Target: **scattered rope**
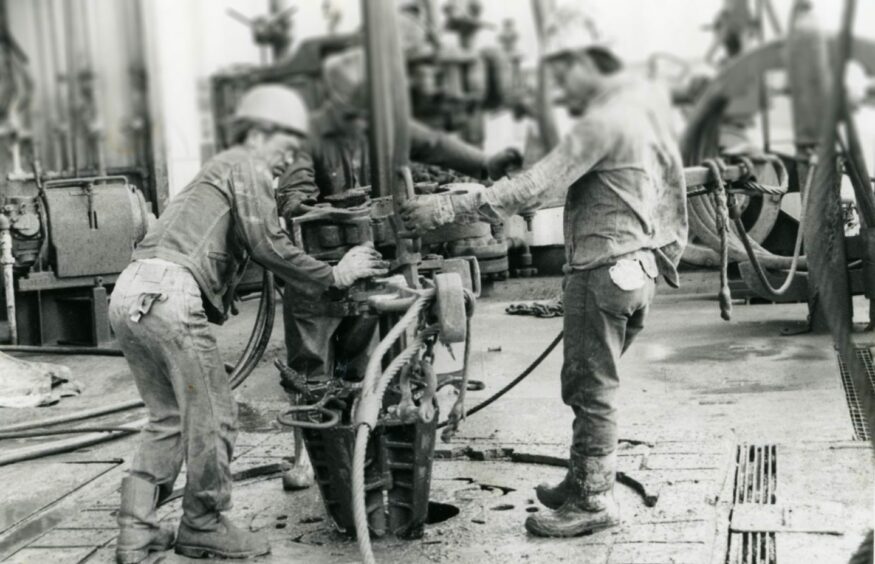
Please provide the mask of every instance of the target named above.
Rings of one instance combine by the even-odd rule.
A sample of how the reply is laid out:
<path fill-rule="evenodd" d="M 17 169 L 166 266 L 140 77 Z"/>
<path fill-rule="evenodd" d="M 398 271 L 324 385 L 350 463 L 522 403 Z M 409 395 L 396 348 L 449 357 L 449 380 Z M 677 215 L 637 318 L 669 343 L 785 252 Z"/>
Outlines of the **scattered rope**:
<path fill-rule="evenodd" d="M 550 300 L 512 304 L 508 305 L 505 310 L 506 313 L 512 315 L 529 315 L 541 318 L 545 318 L 560 317 L 564 315 L 564 308 L 561 296 Z"/>

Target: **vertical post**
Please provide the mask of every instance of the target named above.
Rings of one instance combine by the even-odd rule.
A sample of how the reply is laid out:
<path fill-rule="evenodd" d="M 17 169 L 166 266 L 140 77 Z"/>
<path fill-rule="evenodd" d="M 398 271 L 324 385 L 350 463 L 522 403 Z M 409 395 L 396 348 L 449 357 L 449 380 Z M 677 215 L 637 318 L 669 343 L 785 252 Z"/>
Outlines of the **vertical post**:
<path fill-rule="evenodd" d="M 537 70 L 538 74 L 538 81 L 536 101 L 536 117 L 541 141 L 545 150 L 545 154 L 554 148 L 559 142 L 559 135 L 553 111 L 552 102 L 549 98 L 551 90 L 551 80 L 543 60 L 539 57 Z M 555 6 L 553 0 L 532 0 L 533 12 L 539 44 L 539 51 L 543 50 L 546 28 Z"/>
<path fill-rule="evenodd" d="M 827 40 L 819 26 L 807 0 L 800 0 L 795 3 L 790 29 L 787 37 L 785 57 L 787 61 L 788 81 L 792 94 L 792 105 L 794 136 L 797 154 L 804 156 L 815 150 L 821 138 L 825 115 L 824 108 L 829 107 L 830 81 L 832 77 Z M 822 308 L 817 304 L 819 290 L 809 275 L 808 291 L 809 319 L 810 329 L 815 332 L 826 332 L 828 328 Z M 819 160 L 818 172 L 825 171 L 817 177 L 826 182 L 836 182 L 834 151 L 829 159 Z M 811 236 L 819 236 L 813 231 L 804 234 L 806 250 L 812 246 Z M 799 178 L 805 178 L 808 173 L 807 166 L 798 165 L 797 170 Z M 810 199 L 810 194 L 801 194 L 804 200 Z"/>
<path fill-rule="evenodd" d="M 9 218 L 5 214 L 0 214 L 0 266 L 3 283 L 7 314 L 7 318 L 10 334 L 11 344 L 18 345 L 17 317 L 16 308 L 16 298 L 14 290 L 13 268 L 15 261 L 12 252 L 11 223 Z"/>

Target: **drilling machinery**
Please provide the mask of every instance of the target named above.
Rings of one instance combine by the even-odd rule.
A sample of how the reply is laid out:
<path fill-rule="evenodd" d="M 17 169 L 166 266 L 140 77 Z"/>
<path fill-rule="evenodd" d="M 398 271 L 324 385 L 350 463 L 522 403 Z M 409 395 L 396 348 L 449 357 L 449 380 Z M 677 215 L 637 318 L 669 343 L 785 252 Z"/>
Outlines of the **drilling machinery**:
<path fill-rule="evenodd" d="M 76 58 L 73 53 L 80 49 L 88 30 L 74 25 L 70 5 L 47 6 L 49 18 L 40 19 L 27 39 L 37 52 L 60 49 L 68 54 L 65 64 L 53 58 L 31 60 L 11 32 L 10 6 L 0 0 L 0 131 L 0 261 L 2 267 L 4 315 L 0 315 L 0 342 L 4 348 L 87 346 L 92 351 L 113 341 L 107 313 L 109 291 L 154 217 L 143 191 L 150 191 L 155 202 L 154 177 L 149 171 L 147 112 L 135 107 L 143 89 L 135 87 L 128 100 L 133 117 L 123 135 L 107 130 L 103 122 L 94 62 L 89 55 Z M 60 85 L 34 78 L 54 75 L 60 77 Z M 54 17 L 58 6 L 65 12 L 60 21 Z M 125 54 L 117 62 L 135 64 Z M 115 135 L 112 148 L 106 141 L 107 134 Z M 65 21 L 65 27 L 59 29 L 54 22 Z"/>
<path fill-rule="evenodd" d="M 421 253 L 421 243 L 403 231 L 398 215 L 399 206 L 413 194 L 414 187 L 409 166 L 409 106 L 406 72 L 399 42 L 394 3 L 390 0 L 369 0 L 362 3 L 370 106 L 371 190 L 355 190 L 317 206 L 290 221 L 286 228 L 294 242 L 313 256 L 330 262 L 338 260 L 351 245 L 372 244 L 391 262 L 391 275 L 385 279 L 360 282 L 334 302 L 344 315 L 357 318 L 363 326 L 378 327 L 376 340 L 361 330 L 365 338 L 340 343 L 327 376 L 315 380 L 289 373 L 299 403 L 278 418 L 282 424 L 303 429 L 303 438 L 328 515 L 340 532 L 355 533 L 360 543 L 369 543 L 370 535 L 414 538 L 421 535 L 427 515 L 431 471 L 438 419 L 435 394 L 440 384 L 433 365 L 436 347 L 466 343 L 477 287 L 476 259 L 470 258 L 446 259 Z M 372 351 L 364 375 L 345 370 L 346 359 L 357 356 L 364 350 Z"/>
<path fill-rule="evenodd" d="M 514 82 L 514 53 L 492 48 L 478 49 L 474 40 L 479 31 L 491 25 L 481 19 L 482 7 L 479 0 L 451 1 L 445 7 L 445 34 L 438 29 L 434 16 L 434 3 L 430 0 L 412 0 L 401 4 L 398 16 L 404 20 L 403 52 L 412 117 L 434 128 L 449 132 L 475 145 L 482 144 L 486 111 L 516 105 L 511 86 Z M 238 99 L 252 85 L 265 82 L 281 83 L 296 88 L 304 97 L 311 109 L 316 109 L 327 96 L 321 75 L 322 63 L 326 57 L 367 41 L 361 33 L 332 33 L 303 40 L 290 53 L 279 56 L 268 64 L 245 67 L 236 66 L 213 76 L 211 82 L 214 121 L 218 126 L 219 148 L 229 145 L 221 126 L 232 113 Z M 523 249 L 512 266 L 509 254 L 509 240 L 500 226 L 480 224 L 449 226 L 429 234 L 421 242 L 426 253 L 450 257 L 476 257 L 479 279 L 485 282 L 504 280 L 512 273 L 529 276 L 535 273 L 527 250 Z M 410 168 L 416 191 L 482 189 L 473 185 L 476 181 L 436 167 L 411 163 Z M 319 234 L 311 236 L 315 256 L 335 256 L 349 248 L 349 241 L 344 241 L 344 233 L 327 226 Z M 334 202 L 340 206 L 352 206 L 359 196 L 351 192 L 344 201 Z M 257 36 L 260 46 L 277 54 L 277 49 L 262 36 Z M 286 46 L 291 42 L 289 38 L 276 36 L 276 41 Z M 280 11 L 261 20 L 272 21 L 286 12 Z M 382 227 L 376 227 L 377 242 L 383 237 Z"/>

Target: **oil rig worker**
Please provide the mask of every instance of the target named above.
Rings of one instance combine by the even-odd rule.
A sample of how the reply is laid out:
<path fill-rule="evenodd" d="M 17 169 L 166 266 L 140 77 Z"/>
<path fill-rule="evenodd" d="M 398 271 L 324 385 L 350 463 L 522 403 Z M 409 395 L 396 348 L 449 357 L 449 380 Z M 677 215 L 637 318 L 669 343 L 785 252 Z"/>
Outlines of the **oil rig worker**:
<path fill-rule="evenodd" d="M 121 563 L 141 562 L 150 551 L 165 550 L 174 545 L 174 530 L 160 526 L 154 510 L 169 495 L 185 460 L 187 468 L 182 517 L 175 539 L 175 552 L 191 557 L 246 558 L 270 552 L 267 538 L 232 524 L 223 513 L 231 507 L 232 475 L 229 466 L 237 432 L 237 408 L 210 323 L 224 323 L 236 285 L 249 259 L 280 276 L 298 297 L 316 296 L 330 287 L 348 287 L 358 278 L 386 274 L 385 264 L 373 248 L 355 247 L 335 267 L 310 257 L 291 243 L 281 229 L 274 194 L 274 178 L 280 174 L 309 132 L 309 116 L 303 100 L 291 89 L 277 85 L 256 86 L 242 97 L 234 117 L 236 145 L 208 161 L 195 178 L 175 197 L 135 251 L 130 265 L 121 273 L 111 298 L 110 319 L 149 415 L 129 475 L 122 480 L 117 561 Z"/>
<path fill-rule="evenodd" d="M 562 400 L 574 411 L 569 471 L 559 485 L 540 484 L 536 489 L 538 499 L 552 511 L 529 516 L 524 525 L 532 535 L 555 537 L 575 536 L 618 525 L 619 508 L 613 494 L 618 439 L 616 405 L 619 384 L 618 361 L 643 327 L 659 274 L 672 286 L 678 286 L 677 266 L 687 240 L 687 216 L 683 164 L 672 131 L 669 96 L 624 71 L 620 60 L 600 36 L 594 19 L 575 5 L 557 10 L 545 38 L 545 61 L 576 120 L 571 130 L 553 150 L 526 172 L 494 184 L 489 190 L 471 194 L 419 196 L 407 203 L 401 214 L 407 228 L 420 234 L 450 222 L 474 219 L 498 221 L 524 210 L 537 208 L 554 188 L 565 190 L 564 223 L 566 262 L 563 289 L 565 343 L 561 382 Z"/>
<path fill-rule="evenodd" d="M 324 82 L 328 93 L 327 100 L 313 113 L 311 122 L 312 134 L 304 151 L 311 158 L 300 158 L 290 166 L 278 184 L 277 197 L 280 214 L 289 222 L 302 212 L 304 206 L 370 183 L 370 159 L 367 126 L 367 100 L 364 51 L 357 48 L 327 58 L 323 68 Z M 311 382 L 334 377 L 327 373 L 337 357 L 335 351 L 343 347 L 347 374 L 356 379 L 349 371 L 363 371 L 367 361 L 369 339 L 362 336 L 374 334 L 376 319 L 371 319 L 369 327 L 365 319 L 332 314 L 330 300 L 304 301 L 296 299 L 292 293 L 285 293 L 283 313 L 288 364 L 293 372 Z M 521 165 L 522 157 L 516 149 L 508 148 L 488 157 L 479 149 L 413 120 L 410 124 L 411 146 L 410 158 L 415 161 L 447 168 L 479 180 L 500 178 Z M 292 489 L 309 486 L 309 479 L 303 476 L 298 468 L 291 468 L 283 478 L 284 488 Z"/>

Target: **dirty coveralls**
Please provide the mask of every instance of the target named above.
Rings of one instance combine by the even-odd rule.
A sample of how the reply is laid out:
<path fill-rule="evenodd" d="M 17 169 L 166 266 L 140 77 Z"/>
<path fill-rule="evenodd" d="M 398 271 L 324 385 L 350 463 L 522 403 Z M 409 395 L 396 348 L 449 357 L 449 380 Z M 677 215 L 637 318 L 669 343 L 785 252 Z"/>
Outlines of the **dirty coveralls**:
<path fill-rule="evenodd" d="M 229 299 L 249 257 L 283 278 L 298 296 L 317 295 L 334 283 L 330 265 L 313 259 L 291 244 L 280 228 L 273 189 L 273 177 L 266 161 L 245 147 L 235 147 L 212 158 L 188 186 L 174 198 L 133 254 L 133 261 L 121 274 L 111 296 L 110 320 L 148 412 L 148 422 L 141 434 L 141 444 L 129 472 L 156 485 L 164 496 L 171 491 L 184 460 L 188 468 L 183 504 L 183 519 L 192 530 L 215 530 L 219 513 L 231 507 L 232 474 L 229 467 L 237 430 L 237 410 L 222 359 L 208 321 L 222 323 L 226 319 Z"/>
<path fill-rule="evenodd" d="M 277 198 L 280 214 L 289 221 L 299 213 L 298 206 L 303 203 L 312 203 L 326 196 L 336 195 L 352 188 L 370 184 L 369 142 L 366 129 L 359 127 L 351 127 L 338 116 L 340 110 L 331 104 L 325 104 L 311 119 L 311 143 L 302 152 L 309 153 L 312 160 L 303 158 L 292 165 L 277 190 Z M 323 379 L 332 376 L 326 373 L 335 362 L 335 352 L 342 347 L 346 373 L 357 373 L 360 378 L 367 362 L 366 355 L 370 341 L 365 335 L 373 335 L 376 328 L 376 318 L 369 323 L 362 318 L 346 317 L 332 311 L 330 298 L 326 296 L 316 301 L 299 300 L 286 291 L 283 302 L 286 347 L 289 367 L 309 380 Z M 411 146 L 410 157 L 413 161 L 452 169 L 465 175 L 480 179 L 487 177 L 485 154 L 474 147 L 414 121 L 410 124 Z"/>
<path fill-rule="evenodd" d="M 678 283 L 677 267 L 687 239 L 687 215 L 683 166 L 672 131 L 670 101 L 653 85 L 621 74 L 614 77 L 606 91 L 591 103 L 559 145 L 525 173 L 496 183 L 491 189 L 455 199 L 457 219 L 497 221 L 552 200 L 558 190 L 565 192 L 564 221 L 566 260 L 563 288 L 564 318 L 564 362 L 561 375 L 562 399 L 574 412 L 571 458 L 586 469 L 589 493 L 599 493 L 613 486 L 617 440 L 616 396 L 619 385 L 617 363 L 644 325 L 659 273 L 675 288 Z"/>

